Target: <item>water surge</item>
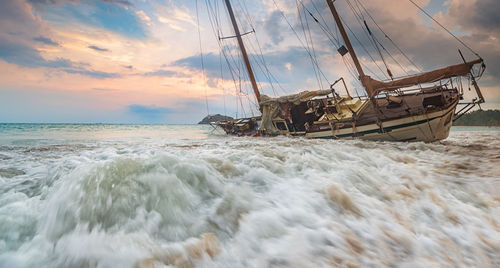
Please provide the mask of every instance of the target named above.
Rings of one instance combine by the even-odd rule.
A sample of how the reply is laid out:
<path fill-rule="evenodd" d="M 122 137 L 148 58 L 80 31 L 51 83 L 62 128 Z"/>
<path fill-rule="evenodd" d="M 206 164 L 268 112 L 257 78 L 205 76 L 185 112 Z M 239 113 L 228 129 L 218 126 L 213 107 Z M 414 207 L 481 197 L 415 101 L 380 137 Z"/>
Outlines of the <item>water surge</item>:
<path fill-rule="evenodd" d="M 500 267 L 500 143 L 498 130 L 454 130 L 448 140 L 432 144 L 321 140 L 289 138 L 235 138 L 209 134 L 206 128 L 187 126 L 69 126 L 58 129 L 38 127 L 9 129 L 0 138 L 0 267 L 350 267 Z"/>

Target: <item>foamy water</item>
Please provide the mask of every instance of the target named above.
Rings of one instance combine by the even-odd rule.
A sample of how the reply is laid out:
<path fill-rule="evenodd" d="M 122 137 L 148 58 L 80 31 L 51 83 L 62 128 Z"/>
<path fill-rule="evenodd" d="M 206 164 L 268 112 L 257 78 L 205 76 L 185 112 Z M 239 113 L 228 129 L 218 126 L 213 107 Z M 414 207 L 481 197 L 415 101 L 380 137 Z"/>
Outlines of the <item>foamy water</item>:
<path fill-rule="evenodd" d="M 436 143 L 397 143 L 350 140 L 310 140 L 299 138 L 239 138 L 210 134 L 210 127 L 194 126 L 47 125 L 0 125 L 0 267 L 159 267 L 168 265 L 187 267 L 500 267 L 500 129 L 453 128 L 449 139 Z"/>

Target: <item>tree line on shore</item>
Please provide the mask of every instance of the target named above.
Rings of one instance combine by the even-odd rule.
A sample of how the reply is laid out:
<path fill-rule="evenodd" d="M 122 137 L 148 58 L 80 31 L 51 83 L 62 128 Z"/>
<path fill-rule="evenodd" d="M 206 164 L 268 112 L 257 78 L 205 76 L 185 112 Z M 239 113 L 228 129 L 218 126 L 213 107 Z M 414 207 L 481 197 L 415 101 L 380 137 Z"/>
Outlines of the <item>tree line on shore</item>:
<path fill-rule="evenodd" d="M 500 110 L 477 110 L 472 112 L 471 112 L 464 115 L 453 123 L 454 126 L 500 126 Z"/>

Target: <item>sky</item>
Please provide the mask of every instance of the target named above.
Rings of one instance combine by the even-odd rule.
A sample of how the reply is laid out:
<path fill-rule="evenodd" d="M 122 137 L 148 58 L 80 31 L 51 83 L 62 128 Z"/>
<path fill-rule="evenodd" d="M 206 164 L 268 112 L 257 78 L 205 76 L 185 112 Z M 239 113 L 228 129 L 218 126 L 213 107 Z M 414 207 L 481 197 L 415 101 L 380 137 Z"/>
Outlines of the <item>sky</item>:
<path fill-rule="evenodd" d="M 255 112 L 254 100 L 243 67 L 238 59 L 237 48 L 222 0 L 2 0 L 0 11 L 0 122 L 67 123 L 143 123 L 191 124 L 198 122 L 207 114 L 224 113 L 231 116 L 248 116 Z M 363 89 L 337 51 L 339 37 L 325 2 L 320 0 L 231 0 L 242 32 L 251 32 L 243 37 L 263 94 L 274 96 L 324 88 L 340 77 L 344 77 L 352 94 Z M 384 79 L 383 61 L 362 30 L 349 4 L 360 10 L 364 7 L 368 12 L 358 12 L 373 31 L 382 48 L 391 54 L 381 51 L 391 71 L 397 76 L 430 70 L 462 62 L 457 49 L 461 49 L 469 61 L 477 57 L 460 44 L 406 0 L 363 0 L 363 7 L 356 6 L 356 0 L 337 0 L 335 3 L 344 21 L 356 36 L 350 34 L 356 51 L 369 75 Z M 487 71 L 479 82 L 486 99 L 485 109 L 500 109 L 500 18 L 497 14 L 500 4 L 499 0 L 413 0 L 460 38 L 485 60 Z M 315 22 L 308 12 L 312 13 L 319 23 Z M 368 14 L 375 19 L 377 26 L 371 20 Z M 220 41 L 218 37 L 230 37 Z M 473 96 L 467 91 L 466 97 Z"/>

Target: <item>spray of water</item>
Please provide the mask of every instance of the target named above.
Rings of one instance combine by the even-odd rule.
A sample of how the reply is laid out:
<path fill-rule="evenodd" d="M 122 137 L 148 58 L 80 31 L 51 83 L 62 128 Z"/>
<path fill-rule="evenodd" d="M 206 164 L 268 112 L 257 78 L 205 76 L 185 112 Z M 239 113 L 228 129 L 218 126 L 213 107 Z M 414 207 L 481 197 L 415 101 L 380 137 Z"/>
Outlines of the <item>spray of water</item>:
<path fill-rule="evenodd" d="M 385 143 L 381 142 L 308 140 L 291 138 L 233 138 L 214 136 L 169 137 L 149 138 L 154 131 L 149 128 L 147 138 L 125 137 L 87 141 L 54 141 L 9 139 L 2 142 L 0 152 L 0 267 L 159 267 L 168 265 L 174 267 L 428 267 L 500 267 L 500 144 L 497 131 L 453 131 L 449 139 L 440 143 Z M 129 129 L 116 129 L 112 133 L 128 133 Z"/>

